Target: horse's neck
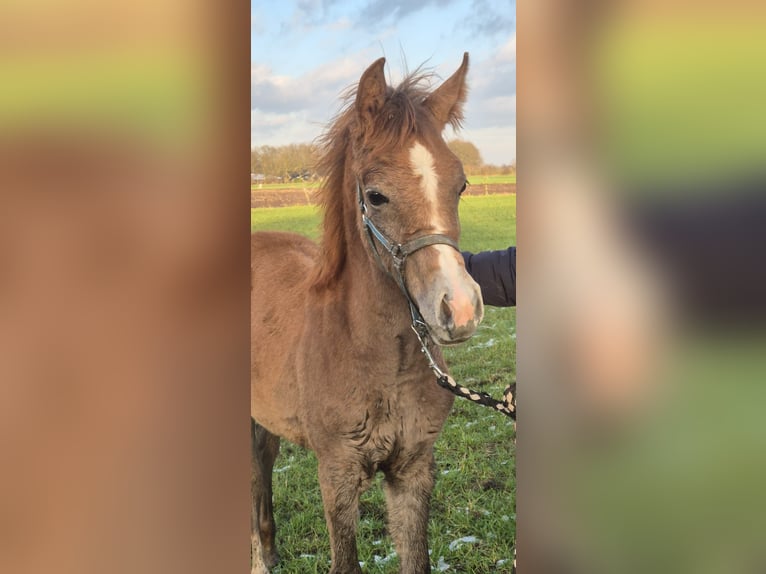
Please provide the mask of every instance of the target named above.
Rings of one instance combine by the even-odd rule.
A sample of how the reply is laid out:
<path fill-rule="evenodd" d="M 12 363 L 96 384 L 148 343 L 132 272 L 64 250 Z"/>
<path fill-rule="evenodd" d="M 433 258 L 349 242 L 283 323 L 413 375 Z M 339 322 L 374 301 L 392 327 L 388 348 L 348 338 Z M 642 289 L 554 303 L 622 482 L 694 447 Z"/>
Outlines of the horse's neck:
<path fill-rule="evenodd" d="M 348 278 L 347 289 L 349 300 L 357 311 L 361 310 L 363 315 L 369 315 L 364 319 L 369 321 L 373 318 L 386 318 L 389 328 L 395 327 L 397 331 L 404 331 L 410 328 L 410 315 L 407 300 L 392 278 L 380 269 L 376 261 L 372 260 L 365 246 L 360 238 L 358 245 L 349 248 L 348 259 L 346 267 Z M 381 257 L 386 257 L 385 252 L 381 252 Z"/>
<path fill-rule="evenodd" d="M 337 209 L 331 214 L 336 218 L 336 224 L 342 227 L 341 235 L 344 242 L 343 251 L 345 260 L 335 281 L 334 293 L 328 299 L 336 309 L 345 313 L 351 333 L 352 340 L 359 341 L 364 340 L 371 345 L 395 340 L 397 336 L 410 329 L 410 314 L 406 299 L 392 278 L 384 273 L 368 251 L 368 239 L 358 232 L 361 218 L 356 189 L 357 181 L 351 167 L 350 152 L 346 149 L 346 156 L 342 166 L 343 174 L 340 195 L 343 199 L 339 214 Z M 381 257 L 388 257 L 387 253 L 381 249 Z"/>
<path fill-rule="evenodd" d="M 357 217 L 361 217 L 355 200 L 348 209 L 345 221 L 346 231 L 346 247 L 347 259 L 341 279 L 349 313 L 349 317 L 355 324 L 356 328 L 379 325 L 381 329 L 381 336 L 391 340 L 396 336 L 410 329 L 411 319 L 407 300 L 393 279 L 383 271 L 369 253 L 367 239 L 359 234 Z M 385 250 L 379 249 L 381 258 L 389 257 Z"/>

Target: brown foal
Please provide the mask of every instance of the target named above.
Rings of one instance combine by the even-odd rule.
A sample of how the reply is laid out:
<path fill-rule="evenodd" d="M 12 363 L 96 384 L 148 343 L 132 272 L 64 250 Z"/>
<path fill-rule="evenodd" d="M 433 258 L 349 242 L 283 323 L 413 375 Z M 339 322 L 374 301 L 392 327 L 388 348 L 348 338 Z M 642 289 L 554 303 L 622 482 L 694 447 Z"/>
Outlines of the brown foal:
<path fill-rule="evenodd" d="M 466 272 L 461 255 L 454 247 L 459 238 L 458 201 L 467 181 L 460 162 L 441 137 L 446 124 L 459 126 L 466 94 L 467 53 L 459 69 L 433 92 L 422 86 L 429 78 L 416 72 L 394 89 L 386 84 L 382 57 L 365 71 L 349 101 L 322 137 L 320 169 L 325 178 L 319 193 L 324 210 L 323 234 L 320 246 L 294 233 L 254 232 L 251 242 L 252 287 L 251 304 L 251 403 L 253 450 L 253 496 L 252 573 L 266 572 L 277 560 L 272 502 L 271 476 L 281 437 L 313 450 L 318 458 L 320 484 L 332 550 L 331 574 L 361 573 L 357 555 L 356 538 L 359 498 L 377 471 L 384 472 L 389 531 L 396 546 L 402 574 L 430 572 L 427 536 L 429 502 L 433 484 L 433 446 L 451 407 L 454 396 L 438 386 L 413 332 L 407 298 L 397 281 L 395 263 L 379 239 L 370 238 L 362 219 L 362 210 L 379 231 L 399 245 L 426 236 L 445 236 L 448 242 L 429 243 L 408 256 L 402 268 L 405 288 L 421 315 L 433 340 L 440 344 L 460 343 L 473 335 L 484 314 L 479 289 Z M 441 369 L 447 370 L 437 346 L 432 352 Z"/>

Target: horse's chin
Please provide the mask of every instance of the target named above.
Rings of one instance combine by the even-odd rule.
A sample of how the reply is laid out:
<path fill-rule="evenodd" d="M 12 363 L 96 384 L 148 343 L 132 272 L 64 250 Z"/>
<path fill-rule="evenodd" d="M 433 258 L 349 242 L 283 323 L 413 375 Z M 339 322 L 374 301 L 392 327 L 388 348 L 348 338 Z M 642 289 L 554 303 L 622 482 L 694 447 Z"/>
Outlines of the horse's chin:
<path fill-rule="evenodd" d="M 470 339 L 473 335 L 473 333 L 470 335 L 457 338 L 444 338 L 435 333 L 431 329 L 431 336 L 435 343 L 441 346 L 455 346 L 465 342 Z"/>

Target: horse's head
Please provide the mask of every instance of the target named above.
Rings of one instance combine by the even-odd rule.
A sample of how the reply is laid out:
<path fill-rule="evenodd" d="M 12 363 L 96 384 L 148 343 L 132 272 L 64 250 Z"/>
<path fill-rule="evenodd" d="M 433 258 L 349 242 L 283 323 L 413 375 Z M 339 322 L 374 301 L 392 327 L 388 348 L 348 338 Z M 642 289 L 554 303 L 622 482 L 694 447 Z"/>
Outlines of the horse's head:
<path fill-rule="evenodd" d="M 359 204 L 358 229 L 361 240 L 367 245 L 370 256 L 397 280 L 397 259 L 402 260 L 401 273 L 406 289 L 419 310 L 433 337 L 440 344 L 458 343 L 467 339 L 474 333 L 483 316 L 483 306 L 479 287 L 466 272 L 462 256 L 457 247 L 460 231 L 458 203 L 467 183 L 462 164 L 445 143 L 442 133 L 447 124 L 459 125 L 467 89 L 465 81 L 469 57 L 465 53 L 461 67 L 438 88 L 430 93 L 418 87 L 418 76 L 410 77 L 395 89 L 387 86 L 383 70 L 385 60 L 381 58 L 370 66 L 362 76 L 357 89 L 353 111 L 356 117 L 351 130 L 352 150 L 351 165 Z M 391 243 L 394 253 L 390 253 L 386 241 Z M 404 246 L 403 254 L 396 245 Z"/>

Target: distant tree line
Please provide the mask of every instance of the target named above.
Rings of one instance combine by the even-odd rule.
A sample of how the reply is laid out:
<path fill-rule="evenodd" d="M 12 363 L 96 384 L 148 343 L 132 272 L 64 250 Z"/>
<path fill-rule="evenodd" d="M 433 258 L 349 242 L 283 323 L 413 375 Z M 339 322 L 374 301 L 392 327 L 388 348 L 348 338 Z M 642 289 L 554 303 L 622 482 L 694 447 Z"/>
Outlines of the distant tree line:
<path fill-rule="evenodd" d="M 251 174 L 260 181 L 279 181 L 312 180 L 317 178 L 316 169 L 317 151 L 314 145 L 305 143 L 280 146 L 271 146 L 267 145 L 252 147 L 251 152 Z M 515 173 L 516 168 L 515 164 L 507 164 L 498 166 L 485 164 L 477 147 L 469 141 L 456 139 L 448 142 L 448 146 L 461 161 L 467 174 L 477 174 L 486 175 Z"/>
<path fill-rule="evenodd" d="M 447 142 L 448 148 L 459 158 L 463 164 L 464 170 L 468 175 L 507 175 L 516 173 L 516 167 L 515 163 L 499 165 L 485 164 L 481 156 L 479 149 L 472 143 L 468 141 L 455 139 Z"/>
<path fill-rule="evenodd" d="M 251 148 L 251 173 L 253 177 L 260 176 L 267 180 L 287 181 L 300 179 L 309 180 L 316 178 L 315 166 L 317 157 L 315 147 L 310 144 L 291 144 L 282 146 L 259 146 Z"/>

